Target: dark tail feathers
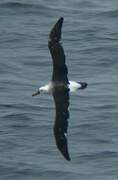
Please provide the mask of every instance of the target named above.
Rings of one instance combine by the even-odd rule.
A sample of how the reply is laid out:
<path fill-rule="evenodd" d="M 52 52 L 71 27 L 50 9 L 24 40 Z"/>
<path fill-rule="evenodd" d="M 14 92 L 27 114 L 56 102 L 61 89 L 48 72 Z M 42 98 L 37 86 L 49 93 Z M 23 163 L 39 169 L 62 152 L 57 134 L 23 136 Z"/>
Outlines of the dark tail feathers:
<path fill-rule="evenodd" d="M 85 82 L 77 82 L 82 86 L 78 89 L 83 89 L 87 88 L 88 84 Z"/>

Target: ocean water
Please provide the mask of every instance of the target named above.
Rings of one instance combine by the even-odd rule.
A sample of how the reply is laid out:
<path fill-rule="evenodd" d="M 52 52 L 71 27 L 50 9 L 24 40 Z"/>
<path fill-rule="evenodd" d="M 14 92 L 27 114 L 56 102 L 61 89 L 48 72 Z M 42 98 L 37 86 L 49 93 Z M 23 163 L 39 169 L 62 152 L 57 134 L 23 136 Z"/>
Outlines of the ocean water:
<path fill-rule="evenodd" d="M 0 180 L 46 180 L 50 179 L 55 180 L 79 180 L 118 180 L 118 0 L 62 0 L 58 1 L 40 0 L 1 0 L 0 3 Z M 64 16 L 64 22 L 62 32 L 62 40 L 66 56 L 66 60 L 69 72 L 69 79 L 79 81 L 84 81 L 88 83 L 88 89 L 70 94 L 70 113 L 68 133 L 69 150 L 71 158 L 70 163 L 65 160 L 57 149 L 53 135 L 53 128 L 55 116 L 55 108 L 52 96 L 42 94 L 34 98 L 30 95 L 40 86 L 47 83 L 51 79 L 52 67 L 52 60 L 47 46 L 48 34 L 52 26 L 60 16 Z"/>

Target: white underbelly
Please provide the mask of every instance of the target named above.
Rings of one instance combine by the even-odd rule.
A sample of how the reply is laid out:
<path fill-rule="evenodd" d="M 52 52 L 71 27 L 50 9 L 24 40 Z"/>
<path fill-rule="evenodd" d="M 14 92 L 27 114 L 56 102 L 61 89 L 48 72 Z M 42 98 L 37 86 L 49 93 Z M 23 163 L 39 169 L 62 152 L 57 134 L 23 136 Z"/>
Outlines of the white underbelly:
<path fill-rule="evenodd" d="M 80 88 L 81 88 L 81 84 L 78 83 L 74 81 L 69 81 L 69 86 L 70 92 L 74 92 Z"/>

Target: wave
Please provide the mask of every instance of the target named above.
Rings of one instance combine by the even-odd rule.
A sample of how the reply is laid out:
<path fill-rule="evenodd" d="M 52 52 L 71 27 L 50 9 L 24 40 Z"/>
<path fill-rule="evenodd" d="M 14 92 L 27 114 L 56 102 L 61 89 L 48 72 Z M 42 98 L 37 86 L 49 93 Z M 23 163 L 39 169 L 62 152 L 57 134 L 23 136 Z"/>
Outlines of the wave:
<path fill-rule="evenodd" d="M 98 6 L 97 2 L 95 2 L 86 0 L 84 1 L 80 1 L 75 3 L 76 7 L 78 6 L 80 8 L 96 8 Z"/>
<path fill-rule="evenodd" d="M 38 14 L 42 15 L 43 14 L 48 16 L 48 17 L 50 16 L 49 12 L 51 12 L 52 8 L 52 7 L 47 4 L 33 4 L 29 3 L 15 2 L 9 2 L 5 3 L 0 3 L 0 14 L 8 13 L 7 14 L 7 15 L 10 14 L 10 15 L 16 13 L 14 14 L 19 13 L 21 14 L 19 15 L 26 14 L 35 14 L 38 15 L 36 14 L 40 15 Z M 55 9 L 56 14 L 57 13 L 57 9 Z"/>
<path fill-rule="evenodd" d="M 114 9 L 115 10 L 104 11 L 99 13 L 100 17 L 113 18 L 117 18 L 118 14 L 118 10 Z"/>
<path fill-rule="evenodd" d="M 118 156 L 118 152 L 112 151 L 101 151 L 103 152 L 94 153 L 87 155 L 89 154 L 85 155 L 81 155 L 80 158 L 81 159 L 82 158 L 84 160 L 93 160 L 106 158 L 110 158 L 117 157 Z"/>
<path fill-rule="evenodd" d="M 29 4 L 20 2 L 7 2 L 5 3 L 0 3 L 0 8 L 24 8 L 35 7 L 37 6 L 33 4 Z"/>
<path fill-rule="evenodd" d="M 36 9 L 40 11 L 42 9 L 48 9 L 49 8 L 48 5 L 40 4 L 33 4 L 29 3 L 15 2 L 9 2 L 5 3 L 0 3 L 0 8 L 2 9 L 3 8 L 16 9 L 14 10 L 21 9 Z"/>

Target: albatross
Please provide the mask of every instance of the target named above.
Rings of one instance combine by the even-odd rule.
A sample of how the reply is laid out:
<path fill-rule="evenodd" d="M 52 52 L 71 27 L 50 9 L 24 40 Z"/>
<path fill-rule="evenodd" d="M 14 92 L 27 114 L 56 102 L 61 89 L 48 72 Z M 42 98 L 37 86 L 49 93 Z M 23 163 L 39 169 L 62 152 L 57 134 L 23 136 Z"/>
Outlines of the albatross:
<path fill-rule="evenodd" d="M 56 111 L 54 129 L 54 134 L 57 147 L 62 154 L 66 160 L 70 161 L 70 157 L 68 149 L 67 136 L 68 121 L 69 115 L 69 109 L 68 111 L 69 105 L 69 93 L 80 89 L 84 89 L 87 87 L 87 83 L 79 81 L 80 82 L 70 81 L 68 79 L 68 71 L 67 66 L 65 62 L 65 55 L 64 50 L 61 43 L 60 44 L 61 36 L 61 32 L 64 19 L 62 16 L 56 23 L 51 30 L 49 34 L 48 45 L 52 58 L 53 64 L 53 68 L 52 79 L 48 84 L 38 88 L 38 90 L 31 95 L 35 96 L 41 93 L 45 93 L 52 94 L 54 99 Z"/>

